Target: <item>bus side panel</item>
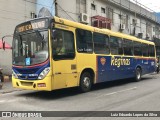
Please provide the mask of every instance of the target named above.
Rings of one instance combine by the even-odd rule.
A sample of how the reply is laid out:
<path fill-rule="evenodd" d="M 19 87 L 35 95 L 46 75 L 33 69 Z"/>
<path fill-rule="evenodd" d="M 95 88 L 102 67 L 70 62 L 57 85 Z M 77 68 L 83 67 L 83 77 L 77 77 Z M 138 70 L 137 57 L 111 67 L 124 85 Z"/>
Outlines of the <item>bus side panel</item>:
<path fill-rule="evenodd" d="M 142 75 L 151 73 L 155 72 L 156 68 L 156 65 L 155 58 L 135 58 L 135 65 L 136 67 L 139 66 L 142 68 Z"/>
<path fill-rule="evenodd" d="M 85 69 L 92 69 L 94 73 L 95 77 L 93 81 L 95 84 L 96 82 L 96 55 L 92 54 L 82 53 L 77 53 L 77 67 L 78 77 L 79 75 L 78 80 L 78 86 L 80 82 L 80 77 L 82 73 Z"/>
<path fill-rule="evenodd" d="M 149 66 L 148 73 L 152 73 L 156 71 L 156 60 L 157 59 L 153 58 L 148 60 Z"/>
<path fill-rule="evenodd" d="M 97 81 L 98 83 L 101 82 L 116 80 L 121 79 L 134 77 L 135 75 L 135 66 L 134 62 L 135 62 L 133 58 L 131 57 L 112 56 L 97 56 Z"/>

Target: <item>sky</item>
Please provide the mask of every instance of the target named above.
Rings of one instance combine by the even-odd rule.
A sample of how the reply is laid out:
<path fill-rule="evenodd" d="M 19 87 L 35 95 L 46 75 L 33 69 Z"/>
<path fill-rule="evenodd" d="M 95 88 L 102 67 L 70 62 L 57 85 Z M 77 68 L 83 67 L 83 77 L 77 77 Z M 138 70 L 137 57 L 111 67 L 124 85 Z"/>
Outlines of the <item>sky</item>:
<path fill-rule="evenodd" d="M 136 1 L 142 4 L 156 12 L 160 12 L 160 0 L 129 0 L 132 1 Z"/>

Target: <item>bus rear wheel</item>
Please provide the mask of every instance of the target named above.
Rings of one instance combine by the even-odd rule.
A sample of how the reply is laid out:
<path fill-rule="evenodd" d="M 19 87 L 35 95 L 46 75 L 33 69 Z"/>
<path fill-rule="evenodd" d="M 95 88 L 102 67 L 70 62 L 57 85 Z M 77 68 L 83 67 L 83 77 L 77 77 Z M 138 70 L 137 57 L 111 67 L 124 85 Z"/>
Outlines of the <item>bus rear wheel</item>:
<path fill-rule="evenodd" d="M 91 90 L 92 84 L 92 78 L 90 73 L 89 72 L 86 72 L 82 73 L 80 80 L 80 86 L 79 87 L 81 92 L 87 92 Z"/>
<path fill-rule="evenodd" d="M 140 68 L 138 68 L 140 67 L 136 68 L 136 72 L 135 81 L 137 82 L 141 80 L 142 72 Z"/>

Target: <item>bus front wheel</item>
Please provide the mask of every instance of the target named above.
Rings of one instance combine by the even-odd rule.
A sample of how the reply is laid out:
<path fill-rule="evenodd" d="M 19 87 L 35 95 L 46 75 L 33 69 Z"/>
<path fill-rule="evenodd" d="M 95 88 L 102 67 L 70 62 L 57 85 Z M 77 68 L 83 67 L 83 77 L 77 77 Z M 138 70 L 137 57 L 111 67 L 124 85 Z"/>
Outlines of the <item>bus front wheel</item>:
<path fill-rule="evenodd" d="M 136 72 L 135 81 L 137 82 L 141 80 L 142 72 L 140 68 L 138 68 L 140 67 L 136 68 Z"/>
<path fill-rule="evenodd" d="M 92 84 L 92 78 L 89 72 L 85 72 L 83 73 L 82 74 L 80 80 L 80 86 L 79 87 L 81 92 L 87 92 L 91 90 Z"/>

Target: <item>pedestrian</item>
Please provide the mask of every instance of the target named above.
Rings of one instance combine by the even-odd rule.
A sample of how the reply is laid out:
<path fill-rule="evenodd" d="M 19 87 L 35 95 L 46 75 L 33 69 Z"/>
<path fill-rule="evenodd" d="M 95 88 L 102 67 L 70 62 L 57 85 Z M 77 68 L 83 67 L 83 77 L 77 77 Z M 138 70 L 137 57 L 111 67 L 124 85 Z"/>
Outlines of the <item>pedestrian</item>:
<path fill-rule="evenodd" d="M 0 68 L 0 90 L 2 88 L 4 79 L 2 71 L 4 69 Z"/>
<path fill-rule="evenodd" d="M 159 72 L 159 57 L 157 57 L 157 68 L 156 71 L 158 75 Z"/>

